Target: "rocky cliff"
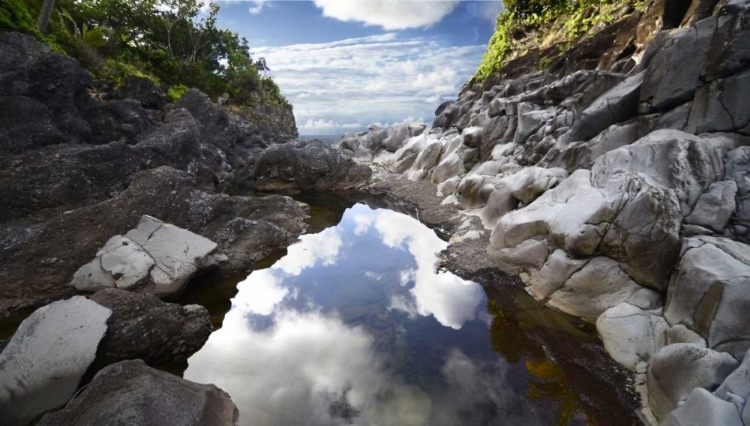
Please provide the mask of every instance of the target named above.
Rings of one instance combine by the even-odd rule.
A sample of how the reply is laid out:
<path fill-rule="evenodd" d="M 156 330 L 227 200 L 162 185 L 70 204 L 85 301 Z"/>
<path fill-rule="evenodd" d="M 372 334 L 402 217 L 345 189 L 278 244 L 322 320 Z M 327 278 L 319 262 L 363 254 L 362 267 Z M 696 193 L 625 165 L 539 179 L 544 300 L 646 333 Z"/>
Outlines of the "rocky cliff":
<path fill-rule="evenodd" d="M 292 243 L 304 229 L 308 206 L 286 197 L 232 197 L 224 194 L 226 189 L 240 185 L 253 189 L 256 160 L 273 144 L 285 143 L 298 135 L 290 109 L 272 105 L 251 109 L 223 108 L 197 90 L 190 90 L 177 101 L 169 104 L 162 91 L 145 79 L 131 79 L 119 88 L 109 88 L 94 79 L 75 59 L 54 52 L 34 38 L 16 33 L 0 33 L 0 199 L 0 318 L 20 313 L 76 293 L 70 284 L 77 269 L 91 260 L 112 236 L 126 234 L 145 214 L 191 231 L 215 242 L 226 259 L 217 266 L 225 273 L 244 271 L 261 258 Z M 341 158 L 336 167 L 355 166 L 352 161 Z"/>
<path fill-rule="evenodd" d="M 552 307 L 595 324 L 611 357 L 632 371 L 643 397 L 643 415 L 652 423 L 671 425 L 750 425 L 744 398 L 750 397 L 745 354 L 750 348 L 750 197 L 748 185 L 750 146 L 750 4 L 745 0 L 681 2 L 656 0 L 621 7 L 611 22 L 578 41 L 561 55 L 559 48 L 534 49 L 507 59 L 499 70 L 480 81 L 472 80 L 462 89 L 457 100 L 439 106 L 433 124 L 428 129 L 412 124 L 347 136 L 336 145 L 348 155 L 378 171 L 379 187 L 393 190 L 392 180 L 431 181 L 427 189 L 445 205 L 454 205 L 467 213 L 463 217 L 480 216 L 482 226 L 470 232 L 454 226 L 453 245 L 473 239 L 487 249 L 484 265 L 519 277 L 530 293 Z"/>

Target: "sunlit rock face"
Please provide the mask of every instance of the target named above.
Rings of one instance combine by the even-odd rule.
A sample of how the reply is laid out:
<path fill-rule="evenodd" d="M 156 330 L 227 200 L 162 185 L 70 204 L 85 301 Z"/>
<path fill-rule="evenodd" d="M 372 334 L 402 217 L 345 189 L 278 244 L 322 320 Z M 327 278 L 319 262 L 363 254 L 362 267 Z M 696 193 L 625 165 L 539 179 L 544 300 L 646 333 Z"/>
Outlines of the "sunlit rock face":
<path fill-rule="evenodd" d="M 548 360 L 512 318 L 513 308 L 504 313 L 497 305 L 488 313 L 486 297 L 480 285 L 434 269 L 438 252 L 449 245 L 413 218 L 399 213 L 358 205 L 346 211 L 340 224 L 313 235 L 306 235 L 269 269 L 255 271 L 237 286 L 239 291 L 219 330 L 213 333 L 203 349 L 190 358 L 184 378 L 200 383 L 213 383 L 229 393 L 240 411 L 239 425 L 340 424 L 372 425 L 395 424 L 401 425 L 510 424 L 552 424 L 562 416 L 582 420 L 586 416 L 580 410 L 559 366 Z M 582 332 L 562 321 L 544 320 L 541 312 L 526 318 L 527 328 L 554 325 L 556 335 L 566 335 L 566 342 L 581 338 Z M 531 388 L 539 381 L 562 391 L 540 397 Z M 490 337 L 489 329 L 495 315 L 499 318 L 497 340 Z"/>

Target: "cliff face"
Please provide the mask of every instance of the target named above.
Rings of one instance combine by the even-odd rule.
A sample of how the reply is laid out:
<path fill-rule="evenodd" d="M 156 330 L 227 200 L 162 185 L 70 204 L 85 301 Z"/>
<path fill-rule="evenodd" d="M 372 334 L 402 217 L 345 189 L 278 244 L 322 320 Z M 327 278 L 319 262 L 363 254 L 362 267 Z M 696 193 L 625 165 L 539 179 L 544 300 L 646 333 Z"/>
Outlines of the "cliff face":
<path fill-rule="evenodd" d="M 292 111 L 282 106 L 266 106 L 234 112 L 218 105 L 198 90 L 189 90 L 178 101 L 168 104 L 164 93 L 146 79 L 132 79 L 115 90 L 104 90 L 75 59 L 54 52 L 33 38 L 16 33 L 0 34 L 0 200 L 0 318 L 14 314 L 75 293 L 69 284 L 76 269 L 93 256 L 106 240 L 131 228 L 144 213 L 203 235 L 217 242 L 229 255 L 229 261 L 220 266 L 228 271 L 244 270 L 268 253 L 291 243 L 303 231 L 306 207 L 285 197 L 254 198 L 223 196 L 222 190 L 252 177 L 256 160 L 270 144 L 287 141 L 297 135 Z"/>
<path fill-rule="evenodd" d="M 439 106 L 431 129 L 413 133 L 413 124 L 346 137 L 338 147 L 357 160 L 416 181 L 431 180 L 442 203 L 473 211 L 482 218 L 489 261 L 497 268 L 520 276 L 529 292 L 552 307 L 595 323 L 611 356 L 638 376 L 646 414 L 654 424 L 685 425 L 699 417 L 702 425 L 750 424 L 743 400 L 749 397 L 745 364 L 739 366 L 750 346 L 750 215 L 750 69 L 750 3 L 744 0 L 679 2 L 656 0 L 623 7 L 611 22 L 596 29 L 562 52 L 553 44 L 510 57 L 486 79 L 467 83 L 456 100 Z M 710 393 L 720 386 L 737 391 L 738 400 L 727 391 Z"/>

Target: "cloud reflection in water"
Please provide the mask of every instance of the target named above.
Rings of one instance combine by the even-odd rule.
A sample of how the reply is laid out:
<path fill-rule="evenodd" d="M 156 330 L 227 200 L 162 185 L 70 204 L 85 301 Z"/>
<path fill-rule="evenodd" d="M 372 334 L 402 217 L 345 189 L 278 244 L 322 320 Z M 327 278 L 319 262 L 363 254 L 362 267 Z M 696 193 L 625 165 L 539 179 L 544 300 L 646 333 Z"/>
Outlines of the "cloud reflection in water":
<path fill-rule="evenodd" d="M 360 425 L 407 425 L 473 424 L 502 419 L 504 424 L 539 424 L 539 410 L 523 396 L 524 389 L 513 389 L 515 371 L 491 350 L 487 337 L 487 323 L 476 320 L 479 315 L 486 316 L 482 287 L 449 274 L 435 272 L 436 253 L 447 246 L 433 232 L 410 217 L 387 210 L 372 210 L 359 204 L 346 212 L 340 224 L 315 235 L 304 236 L 272 268 L 254 272 L 238 286 L 239 291 L 221 329 L 213 333 L 204 348 L 191 358 L 184 378 L 203 383 L 213 383 L 229 393 L 240 411 L 240 424 L 250 426 L 355 424 Z"/>

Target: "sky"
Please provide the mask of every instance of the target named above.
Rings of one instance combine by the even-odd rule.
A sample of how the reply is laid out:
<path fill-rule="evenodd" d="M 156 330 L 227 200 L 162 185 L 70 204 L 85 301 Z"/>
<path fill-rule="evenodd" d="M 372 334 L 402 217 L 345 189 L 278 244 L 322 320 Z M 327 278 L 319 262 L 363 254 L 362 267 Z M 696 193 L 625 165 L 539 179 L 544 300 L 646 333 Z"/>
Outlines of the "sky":
<path fill-rule="evenodd" d="M 503 9 L 500 0 L 465 1 L 453 0 L 314 0 L 310 1 L 268 0 L 213 0 L 221 6 L 218 18 L 218 26 L 232 30 L 247 38 L 254 57 L 265 57 L 272 76 L 293 106 L 300 135 L 334 135 L 363 130 L 374 124 L 385 127 L 406 121 L 432 121 L 436 107 L 445 100 L 454 99 L 459 89 L 473 74 L 480 62 L 494 29 L 495 16 Z"/>

